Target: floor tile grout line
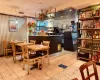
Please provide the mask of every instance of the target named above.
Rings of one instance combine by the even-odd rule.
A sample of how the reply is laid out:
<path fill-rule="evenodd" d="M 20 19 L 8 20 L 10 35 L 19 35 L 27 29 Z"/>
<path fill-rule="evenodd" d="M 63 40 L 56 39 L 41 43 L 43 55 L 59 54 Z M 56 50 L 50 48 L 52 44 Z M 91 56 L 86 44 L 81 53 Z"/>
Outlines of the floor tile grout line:
<path fill-rule="evenodd" d="M 0 72 L 0 74 L 3 80 L 4 80 L 2 75 L 1 74 Z"/>
<path fill-rule="evenodd" d="M 37 80 L 31 73 L 29 75 L 33 76 L 33 77 Z M 22 68 L 19 63 L 18 65 Z M 27 73 L 27 75 L 28 75 L 28 74 Z"/>
<path fill-rule="evenodd" d="M 19 75 L 16 75 L 14 71 L 10 68 L 8 64 L 4 61 L 6 64 L 12 71 L 18 78 L 19 80 L 21 79 L 17 76 Z"/>
<path fill-rule="evenodd" d="M 55 56 L 54 60 L 55 59 L 63 56 L 65 56 L 65 52 L 64 54 L 59 54 L 61 55 Z M 67 53 L 66 55 L 68 55 Z M 51 55 L 51 57 L 52 57 L 52 56 Z"/>
<path fill-rule="evenodd" d="M 51 77 L 51 79 L 57 75 L 65 71 L 65 69 L 63 69 L 63 71 L 58 73 L 55 75 Z M 76 60 L 74 64 L 77 62 Z M 75 72 L 71 73 L 74 74 L 74 73 Z M 71 66 L 73 63 L 70 65 Z M 75 71 L 77 71 L 76 69 Z M 66 69 L 67 69 L 67 68 L 66 67 Z"/>
<path fill-rule="evenodd" d="M 37 80 L 30 72 L 29 76 L 30 75 L 36 79 L 34 80 Z M 22 68 L 19 63 L 17 64 Z M 28 75 L 28 74 L 27 73 L 27 75 Z M 21 78 L 21 77 L 20 76 L 20 78 Z"/>
<path fill-rule="evenodd" d="M 62 71 L 51 77 L 50 76 L 46 74 L 48 76 L 51 78 L 52 78 L 57 75 L 66 70 L 64 68 Z M 60 56 L 55 57 L 57 58 L 62 56 L 65 56 L 65 54 L 64 54 Z M 60 61 L 62 59 L 57 60 Z M 71 56 L 74 55 L 73 53 Z M 71 66 L 74 62 L 70 65 Z M 76 60 L 75 63 L 77 62 Z M 62 57 L 64 58 L 66 57 Z M 77 70 L 76 69 L 76 71 L 77 71 Z M 74 72 L 73 71 L 73 73 L 74 73 Z"/>
<path fill-rule="evenodd" d="M 72 62 L 71 63 L 68 67 L 70 67 L 78 61 L 74 60 L 76 61 Z M 7 60 L 4 60 L 5 62 L 8 66 L 8 68 L 9 66 L 12 71 L 13 71 L 11 67 L 10 67 L 6 61 Z M 49 77 L 52 78 L 50 76 L 46 74 L 46 71 L 44 74 Z M 58 74 L 66 70 L 62 70 L 61 72 L 57 73 Z M 70 57 L 74 55 L 75 54 L 71 54 Z M 18 64 L 21 68 L 22 68 L 20 64 Z M 65 56 L 61 56 L 64 58 L 65 58 Z M 63 60 L 61 59 L 63 58 L 59 59 L 59 60 Z M 31 74 L 33 77 L 35 76 Z M 58 57 L 59 56 L 55 57 L 58 58 Z M 76 68 L 75 70 L 77 71 Z M 68 56 L 68 55 L 67 54 L 67 56 Z M 74 72 L 73 71 L 73 73 L 74 73 Z M 55 75 L 54 74 L 54 76 L 55 76 Z M 19 78 L 19 77 L 18 76 L 18 78 Z M 20 76 L 20 78 L 21 78 L 21 77 Z M 69 76 L 69 78 L 70 78 L 70 77 Z M 35 79 L 36 79 L 36 78 L 35 77 Z"/>
<path fill-rule="evenodd" d="M 0 72 L 0 74 L 1 76 L 3 80 L 4 80 L 4 78 Z M 3 61 L 6 65 L 6 63 L 3 58 Z"/>

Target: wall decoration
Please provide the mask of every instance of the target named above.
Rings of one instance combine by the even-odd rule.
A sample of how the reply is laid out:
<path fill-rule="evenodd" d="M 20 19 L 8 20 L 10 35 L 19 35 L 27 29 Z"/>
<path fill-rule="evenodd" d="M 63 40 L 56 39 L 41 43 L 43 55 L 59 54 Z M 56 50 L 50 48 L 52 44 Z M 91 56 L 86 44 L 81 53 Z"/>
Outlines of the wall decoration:
<path fill-rule="evenodd" d="M 18 31 L 18 25 L 15 20 L 9 20 L 9 30 L 10 32 L 14 32 Z"/>

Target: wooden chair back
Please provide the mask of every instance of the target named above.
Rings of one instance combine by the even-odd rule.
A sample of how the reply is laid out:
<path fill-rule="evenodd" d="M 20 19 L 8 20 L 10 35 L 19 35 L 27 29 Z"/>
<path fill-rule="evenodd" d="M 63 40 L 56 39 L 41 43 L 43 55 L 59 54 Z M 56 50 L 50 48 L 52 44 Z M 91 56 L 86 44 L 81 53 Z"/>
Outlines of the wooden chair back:
<path fill-rule="evenodd" d="M 33 43 L 35 46 L 36 41 L 34 40 L 30 40 L 30 43 Z"/>
<path fill-rule="evenodd" d="M 91 61 L 89 62 L 88 62 L 80 66 L 80 68 L 79 68 L 81 73 L 82 79 L 83 80 L 91 80 L 91 79 L 94 75 L 95 79 L 95 80 L 99 80 L 96 66 L 95 62 Z M 89 69 L 90 65 L 93 69 L 93 73 L 89 73 Z M 86 73 L 87 71 L 87 75 L 86 77 Z M 86 72 L 83 71 L 86 70 Z M 93 80 L 93 79 L 92 78 L 92 80 Z"/>
<path fill-rule="evenodd" d="M 48 46 L 49 48 L 50 42 L 51 41 L 43 41 L 42 43 L 44 46 Z"/>
<path fill-rule="evenodd" d="M 75 79 L 71 79 L 74 80 L 79 80 L 77 78 L 73 78 Z"/>
<path fill-rule="evenodd" d="M 23 45 L 25 46 L 22 46 L 23 58 L 24 60 L 29 59 L 29 53 L 27 45 Z"/>
<path fill-rule="evenodd" d="M 2 42 L 4 50 L 5 49 L 7 49 L 7 41 L 3 40 Z"/>

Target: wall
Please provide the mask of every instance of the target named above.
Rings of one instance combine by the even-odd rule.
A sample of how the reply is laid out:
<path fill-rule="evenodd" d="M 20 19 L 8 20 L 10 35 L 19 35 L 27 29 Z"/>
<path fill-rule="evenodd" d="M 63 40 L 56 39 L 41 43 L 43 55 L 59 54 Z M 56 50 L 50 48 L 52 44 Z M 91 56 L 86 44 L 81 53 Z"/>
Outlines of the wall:
<path fill-rule="evenodd" d="M 4 54 L 2 52 L 2 46 L 3 48 L 1 40 L 2 41 L 3 40 L 7 40 L 9 42 L 11 40 L 20 40 L 27 39 L 27 34 L 26 23 L 26 19 L 24 18 L 18 18 L 17 16 L 18 24 L 18 31 L 16 32 L 9 32 L 9 25 L 8 27 L 9 23 L 8 25 L 9 20 L 16 20 L 16 17 L 8 16 L 4 15 L 0 15 L 0 55 Z"/>

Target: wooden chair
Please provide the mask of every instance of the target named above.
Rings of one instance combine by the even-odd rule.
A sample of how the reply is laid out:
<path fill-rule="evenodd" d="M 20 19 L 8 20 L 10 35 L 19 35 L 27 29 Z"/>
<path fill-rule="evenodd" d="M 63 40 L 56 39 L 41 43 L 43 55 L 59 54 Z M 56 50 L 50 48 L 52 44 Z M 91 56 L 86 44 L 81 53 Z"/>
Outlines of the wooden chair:
<path fill-rule="evenodd" d="M 82 75 L 82 80 L 92 80 L 94 79 L 89 79 L 94 76 L 95 78 L 95 80 L 99 80 L 96 66 L 95 62 L 91 61 L 86 63 L 82 65 L 81 65 L 79 69 L 80 69 L 81 77 Z M 92 66 L 93 68 L 93 73 L 89 73 L 89 67 Z M 71 79 L 74 80 L 78 80 L 76 77 L 75 79 Z M 87 72 L 87 76 L 85 75 Z M 83 71 L 86 70 L 86 72 Z"/>
<path fill-rule="evenodd" d="M 23 71 L 24 69 L 25 64 L 29 65 L 28 66 L 28 75 L 30 71 L 30 65 L 36 64 L 37 62 L 38 66 L 38 70 L 40 67 L 39 67 L 41 63 L 42 65 L 42 57 L 36 56 L 35 55 L 32 57 L 31 57 L 27 46 L 25 44 L 23 47 L 22 45 L 23 57 Z M 41 65 L 41 67 L 42 67 L 42 66 Z"/>
<path fill-rule="evenodd" d="M 73 78 L 75 79 L 71 79 L 74 80 L 79 80 L 77 78 Z"/>
<path fill-rule="evenodd" d="M 21 55 L 21 60 L 22 58 L 22 56 L 23 52 L 21 51 L 17 51 L 16 48 L 15 44 L 12 42 L 11 42 L 13 53 L 13 59 L 15 64 L 16 60 L 16 56 L 18 55 Z"/>
<path fill-rule="evenodd" d="M 48 61 L 48 64 L 50 64 L 49 55 L 49 50 L 50 49 L 46 50 L 46 54 L 43 50 L 43 54 L 44 53 L 42 57 L 43 59 L 43 64 L 44 62 L 44 61 L 47 57 Z M 49 48 L 50 42 L 51 41 L 43 41 L 41 44 L 45 46 L 48 46 Z"/>
<path fill-rule="evenodd" d="M 6 56 L 7 57 L 9 52 L 13 52 L 12 49 L 13 48 L 8 48 L 7 41 L 4 40 L 2 41 L 3 45 L 4 56 Z"/>
<path fill-rule="evenodd" d="M 80 66 L 80 68 L 79 68 L 81 73 L 82 79 L 83 80 L 90 80 L 91 77 L 95 76 L 95 80 L 99 80 L 97 70 L 95 62 L 91 61 L 89 62 L 88 62 Z M 89 66 L 93 66 L 94 72 L 90 74 L 89 71 Z M 85 78 L 85 74 L 84 76 L 85 73 L 84 72 L 85 68 L 87 72 L 87 76 Z"/>
<path fill-rule="evenodd" d="M 30 40 L 30 43 L 34 43 L 32 44 L 35 45 L 36 41 L 34 40 Z"/>

